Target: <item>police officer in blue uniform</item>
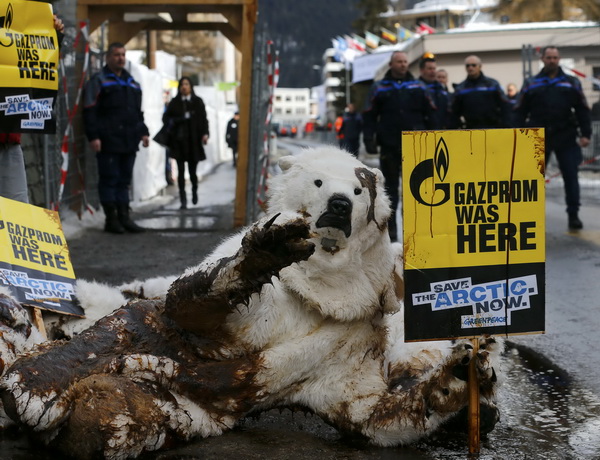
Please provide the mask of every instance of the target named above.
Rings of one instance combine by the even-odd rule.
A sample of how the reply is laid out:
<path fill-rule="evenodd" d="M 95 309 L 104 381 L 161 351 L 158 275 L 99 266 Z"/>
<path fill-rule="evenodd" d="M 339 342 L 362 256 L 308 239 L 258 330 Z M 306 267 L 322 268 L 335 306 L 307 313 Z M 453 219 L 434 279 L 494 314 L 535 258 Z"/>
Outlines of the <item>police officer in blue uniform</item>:
<path fill-rule="evenodd" d="M 563 177 L 569 228 L 575 231 L 584 227 L 578 215 L 580 204 L 580 190 L 578 178 L 578 167 L 582 160 L 581 148 L 589 145 L 592 132 L 590 117 L 590 110 L 578 79 L 565 73 L 559 64 L 560 60 L 559 50 L 553 46 L 547 46 L 542 51 L 541 57 L 544 67 L 537 75 L 526 80 L 520 93 L 516 108 L 519 126 L 536 127 L 545 127 L 546 162 L 550 159 L 551 152 L 555 153 Z"/>
<path fill-rule="evenodd" d="M 429 92 L 435 106 L 436 110 L 433 115 L 432 129 L 446 129 L 450 127 L 450 97 L 447 90 L 437 79 L 437 68 L 436 61 L 432 54 L 428 53 L 419 61 L 420 78 L 418 79 L 423 82 Z"/>
<path fill-rule="evenodd" d="M 433 118 L 435 107 L 428 93 L 427 88 L 408 71 L 409 64 L 407 55 L 400 51 L 395 51 L 391 56 L 388 70 L 382 80 L 377 81 L 372 85 L 367 102 L 367 106 L 363 114 L 363 140 L 367 153 L 377 154 L 377 147 L 380 146 L 380 167 L 385 180 L 385 189 L 391 201 L 392 214 L 388 222 L 388 231 L 392 242 L 397 240 L 396 210 L 399 202 L 399 182 L 401 170 L 401 161 L 402 153 L 401 149 L 402 131 L 431 129 L 433 125 Z"/>
<path fill-rule="evenodd" d="M 130 219 L 129 211 L 129 192 L 137 150 L 141 141 L 144 147 L 149 146 L 149 132 L 144 122 L 142 108 L 142 94 L 141 87 L 125 69 L 125 46 L 121 43 L 112 43 L 107 50 L 106 64 L 101 71 L 92 76 L 85 86 L 84 97 L 84 118 L 85 130 L 91 149 L 96 152 L 99 175 L 98 187 L 100 200 L 106 216 L 105 231 L 113 233 L 140 232 L 145 230 Z"/>
<path fill-rule="evenodd" d="M 467 78 L 456 86 L 451 109 L 453 120 L 453 127 L 458 128 L 477 129 L 506 128 L 511 126 L 510 115 L 510 106 L 503 90 L 498 81 L 483 74 L 482 69 L 482 61 L 478 56 L 472 55 L 465 58 L 465 66 L 467 74 Z"/>

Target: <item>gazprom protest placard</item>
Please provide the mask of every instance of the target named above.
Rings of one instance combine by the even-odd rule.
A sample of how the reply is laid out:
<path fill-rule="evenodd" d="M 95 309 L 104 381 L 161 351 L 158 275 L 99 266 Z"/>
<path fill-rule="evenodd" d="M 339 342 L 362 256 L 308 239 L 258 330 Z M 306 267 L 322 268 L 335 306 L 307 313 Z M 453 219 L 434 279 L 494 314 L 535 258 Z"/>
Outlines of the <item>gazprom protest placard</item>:
<path fill-rule="evenodd" d="M 75 278 L 58 213 L 31 205 L 0 197 L 0 285 L 8 286 L 12 293 L 19 302 L 55 312 L 79 316 L 83 316 L 84 312 L 74 297 L 74 286 Z"/>
<path fill-rule="evenodd" d="M 53 23 L 52 6 L 48 3 L 36 1 L 10 0 L 0 0 L 0 132 L 21 132 L 54 133 L 56 128 L 54 105 L 59 82 L 58 71 L 59 49 L 56 32 Z"/>
<path fill-rule="evenodd" d="M 405 341 L 474 337 L 484 333 L 495 334 L 542 333 L 545 327 L 545 247 L 544 140 L 543 129 L 500 129 L 496 130 L 472 130 L 403 132 L 403 227 L 405 267 Z"/>

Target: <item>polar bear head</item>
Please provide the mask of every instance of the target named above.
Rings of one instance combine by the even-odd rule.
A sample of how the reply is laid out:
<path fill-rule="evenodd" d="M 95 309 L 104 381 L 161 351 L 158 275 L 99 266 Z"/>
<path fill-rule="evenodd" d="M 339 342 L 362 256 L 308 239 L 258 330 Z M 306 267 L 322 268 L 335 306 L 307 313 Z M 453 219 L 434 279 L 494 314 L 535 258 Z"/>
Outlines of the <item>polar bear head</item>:
<path fill-rule="evenodd" d="M 279 164 L 283 173 L 272 178 L 269 187 L 269 214 L 301 215 L 310 226 L 311 241 L 315 244 L 315 252 L 308 260 L 288 267 L 281 272 L 281 279 L 291 289 L 318 306 L 322 314 L 344 320 L 368 317 L 378 308 L 382 292 L 387 291 L 394 263 L 394 256 L 387 230 L 387 221 L 390 215 L 389 200 L 384 190 L 382 173 L 378 170 L 367 167 L 350 154 L 334 147 L 323 147 L 305 150 L 301 155 L 281 157 Z"/>
<path fill-rule="evenodd" d="M 269 189 L 269 212 L 296 212 L 305 217 L 311 226 L 311 231 L 317 240 L 317 246 L 323 251 L 334 256 L 350 246 L 363 252 L 375 242 L 387 234 L 387 221 L 390 215 L 389 201 L 384 191 L 382 174 L 379 170 L 369 168 L 348 153 L 333 147 L 325 147 L 306 150 L 299 156 L 283 156 L 278 163 L 284 173 L 272 179 Z"/>

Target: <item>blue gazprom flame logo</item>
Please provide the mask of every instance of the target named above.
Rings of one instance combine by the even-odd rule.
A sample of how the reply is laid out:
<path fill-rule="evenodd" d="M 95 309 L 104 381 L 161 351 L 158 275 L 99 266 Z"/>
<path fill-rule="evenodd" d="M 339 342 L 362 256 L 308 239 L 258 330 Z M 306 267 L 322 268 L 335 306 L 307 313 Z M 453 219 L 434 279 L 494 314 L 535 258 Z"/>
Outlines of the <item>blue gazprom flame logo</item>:
<path fill-rule="evenodd" d="M 409 181 L 410 189 L 411 193 L 417 202 L 427 206 L 438 206 L 443 204 L 449 200 L 450 196 L 450 184 L 443 183 L 449 170 L 450 162 L 450 158 L 447 145 L 442 136 L 437 144 L 433 159 L 428 159 L 416 165 L 411 174 Z M 439 180 L 434 186 L 434 191 L 443 191 L 443 198 L 437 202 L 426 202 L 421 195 L 421 186 L 424 181 L 434 177 L 434 172 Z"/>

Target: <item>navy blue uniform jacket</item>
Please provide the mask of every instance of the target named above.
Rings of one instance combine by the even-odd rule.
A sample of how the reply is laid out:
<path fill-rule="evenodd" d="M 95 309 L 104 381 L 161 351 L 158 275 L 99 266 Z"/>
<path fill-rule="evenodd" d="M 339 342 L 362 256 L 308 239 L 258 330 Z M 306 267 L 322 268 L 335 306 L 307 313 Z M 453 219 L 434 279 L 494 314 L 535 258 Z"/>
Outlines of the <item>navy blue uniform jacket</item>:
<path fill-rule="evenodd" d="M 423 83 L 415 79 L 409 71 L 403 79 L 393 78 L 389 69 L 383 79 L 374 83 L 370 91 L 366 109 L 363 113 L 363 136 L 365 145 L 375 137 L 378 145 L 395 146 L 401 146 L 401 131 L 432 129 L 434 122 L 432 118 L 435 111 L 435 107 Z"/>
<path fill-rule="evenodd" d="M 526 81 L 520 93 L 516 108 L 519 125 L 529 127 L 544 127 L 547 140 L 552 140 L 552 145 L 563 146 L 576 140 L 578 126 L 582 137 L 590 138 L 592 133 L 590 117 L 590 112 L 578 78 L 566 75 L 560 67 L 558 74 L 555 78 L 551 78 L 543 71 Z"/>
<path fill-rule="evenodd" d="M 466 79 L 456 86 L 451 109 L 453 120 L 452 127 L 457 128 L 465 127 L 469 129 L 506 128 L 511 127 L 510 111 L 511 109 L 507 98 L 497 80 L 487 77 L 482 72 L 477 79 Z M 465 121 L 465 126 L 462 126 L 461 115 Z"/>
<path fill-rule="evenodd" d="M 137 151 L 139 143 L 144 135 L 149 135 L 149 131 L 144 122 L 143 113 L 141 109 L 142 95 L 141 87 L 124 68 L 119 79 L 106 65 L 101 71 L 92 76 L 85 86 L 84 97 L 84 108 L 83 112 L 86 136 L 89 141 L 100 138 L 102 151 L 114 153 L 133 153 Z"/>

